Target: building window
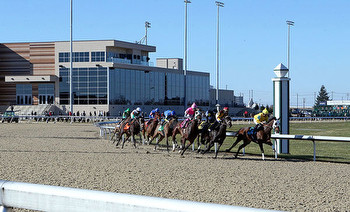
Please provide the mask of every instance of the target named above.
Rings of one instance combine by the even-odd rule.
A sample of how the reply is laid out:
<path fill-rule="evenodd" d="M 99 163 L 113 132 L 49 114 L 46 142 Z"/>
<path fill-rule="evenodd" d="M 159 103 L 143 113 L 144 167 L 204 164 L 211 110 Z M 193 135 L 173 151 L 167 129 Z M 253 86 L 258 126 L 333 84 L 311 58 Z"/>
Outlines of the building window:
<path fill-rule="evenodd" d="M 74 104 L 82 105 L 93 104 L 107 104 L 107 68 L 73 68 L 72 78 L 73 84 L 73 92 Z M 60 78 L 63 79 L 59 81 L 60 104 L 69 104 L 69 93 L 70 89 L 69 80 L 69 68 L 60 68 Z"/>
<path fill-rule="evenodd" d="M 16 103 L 19 105 L 31 105 L 32 103 L 32 85 L 30 84 L 16 84 Z"/>
<path fill-rule="evenodd" d="M 70 60 L 70 53 L 68 52 L 62 52 L 60 53 L 59 54 L 59 62 L 69 62 Z"/>
<path fill-rule="evenodd" d="M 89 62 L 89 52 L 73 52 L 73 62 Z M 70 53 L 68 52 L 63 52 L 59 53 L 59 62 L 70 62 Z"/>
<path fill-rule="evenodd" d="M 104 62 L 105 60 L 105 52 L 91 52 L 91 62 Z"/>

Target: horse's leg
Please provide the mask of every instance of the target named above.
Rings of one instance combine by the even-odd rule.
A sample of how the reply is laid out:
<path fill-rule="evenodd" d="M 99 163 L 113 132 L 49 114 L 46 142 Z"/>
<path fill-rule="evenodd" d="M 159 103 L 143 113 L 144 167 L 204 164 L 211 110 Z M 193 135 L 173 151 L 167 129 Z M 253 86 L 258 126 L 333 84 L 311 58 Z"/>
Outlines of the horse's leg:
<path fill-rule="evenodd" d="M 214 141 L 215 140 L 211 141 L 210 141 L 207 147 L 202 153 L 203 154 L 207 153 L 214 145 L 215 144 Z"/>
<path fill-rule="evenodd" d="M 201 152 L 200 151 L 200 147 L 201 145 L 200 141 L 202 138 L 201 133 L 199 133 L 197 139 L 197 145 L 198 149 L 197 147 L 197 153 Z"/>
<path fill-rule="evenodd" d="M 216 151 L 215 155 L 215 159 L 216 159 L 220 148 L 223 142 L 219 142 L 219 145 Z"/>
<path fill-rule="evenodd" d="M 155 149 L 153 150 L 156 150 L 156 146 L 157 148 L 160 142 L 161 142 L 164 137 L 162 133 L 160 132 L 156 134 L 158 135 L 156 136 L 160 135 L 160 137 L 157 142 L 155 146 Z"/>
<path fill-rule="evenodd" d="M 184 139 L 183 146 L 183 151 L 182 149 L 181 155 L 183 155 L 185 151 L 186 151 L 188 147 L 192 145 L 193 141 L 191 143 L 191 140 L 187 146 L 185 146 L 185 143 L 187 139 Z"/>
<path fill-rule="evenodd" d="M 236 159 L 238 155 L 240 150 L 249 144 L 251 142 L 245 142 L 247 141 L 243 140 L 244 143 L 241 145 L 239 147 L 235 155 L 235 157 Z"/>
<path fill-rule="evenodd" d="M 135 149 L 136 147 L 137 149 L 136 144 L 136 138 L 135 140 L 134 134 L 132 134 L 131 139 L 133 143 Z"/>
<path fill-rule="evenodd" d="M 110 141 L 112 141 L 116 133 L 116 128 L 113 132 L 112 137 L 111 135 Z M 114 142 L 113 141 L 113 143 L 114 143 Z"/>
<path fill-rule="evenodd" d="M 128 140 L 130 136 L 130 134 L 128 134 L 127 138 L 123 140 L 122 145 L 122 150 L 124 146 L 124 145 L 127 139 Z"/>
<path fill-rule="evenodd" d="M 178 130 L 178 128 L 175 128 L 172 134 L 172 138 L 173 148 L 173 152 L 174 152 L 177 145 L 176 138 L 176 134 L 178 133 L 176 133 Z"/>
<path fill-rule="evenodd" d="M 119 135 L 118 140 L 116 144 L 116 148 L 118 146 L 122 138 L 123 132 L 117 134 Z"/>
<path fill-rule="evenodd" d="M 258 142 L 262 155 L 262 160 L 266 160 L 264 158 L 264 153 L 263 144 L 261 140 L 258 141 Z"/>
<path fill-rule="evenodd" d="M 169 154 L 169 146 L 168 137 L 166 133 L 165 135 L 166 141 L 167 151 Z"/>
<path fill-rule="evenodd" d="M 225 150 L 226 152 L 230 152 L 232 148 L 236 146 L 242 139 L 239 135 L 234 143 L 233 143 L 231 147 Z"/>

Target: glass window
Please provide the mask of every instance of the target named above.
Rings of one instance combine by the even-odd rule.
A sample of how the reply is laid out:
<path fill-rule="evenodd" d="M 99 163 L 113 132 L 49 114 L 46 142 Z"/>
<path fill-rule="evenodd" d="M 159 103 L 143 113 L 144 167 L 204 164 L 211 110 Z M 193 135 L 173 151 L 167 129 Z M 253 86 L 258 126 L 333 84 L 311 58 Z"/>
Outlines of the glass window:
<path fill-rule="evenodd" d="M 105 52 L 91 52 L 91 62 L 104 62 L 105 60 Z"/>

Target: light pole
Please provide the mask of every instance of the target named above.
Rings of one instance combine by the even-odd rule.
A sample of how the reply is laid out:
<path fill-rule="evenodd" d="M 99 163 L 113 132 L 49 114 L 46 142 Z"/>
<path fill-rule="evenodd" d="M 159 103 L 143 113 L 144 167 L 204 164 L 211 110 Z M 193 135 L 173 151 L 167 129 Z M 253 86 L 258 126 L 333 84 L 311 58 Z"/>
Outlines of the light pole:
<path fill-rule="evenodd" d="M 72 39 L 72 35 L 73 13 L 72 11 L 73 7 L 73 3 L 72 5 L 73 0 L 70 0 L 70 111 L 73 115 L 73 84 L 72 78 L 73 66 L 73 50 Z"/>
<path fill-rule="evenodd" d="M 147 21 L 145 23 L 145 43 L 147 46 L 147 29 L 150 28 L 151 28 L 151 23 Z"/>
<path fill-rule="evenodd" d="M 288 57 L 287 66 L 289 67 L 287 67 L 290 71 L 290 26 L 294 26 L 294 22 L 292 21 L 287 20 L 286 22 L 288 26 L 288 54 L 287 52 Z M 290 77 L 289 72 L 288 73 L 288 77 Z"/>
<path fill-rule="evenodd" d="M 187 104 L 186 88 L 187 86 L 186 82 L 187 68 L 187 4 L 192 2 L 188 0 L 185 0 L 185 21 L 184 38 L 184 111 L 186 110 Z"/>
<path fill-rule="evenodd" d="M 219 101 L 219 9 L 220 7 L 224 7 L 224 3 L 217 1 L 216 0 L 217 10 L 217 51 L 216 66 L 217 64 L 216 71 L 216 89 L 216 103 L 217 111 L 219 111 L 219 106 L 220 108 Z"/>

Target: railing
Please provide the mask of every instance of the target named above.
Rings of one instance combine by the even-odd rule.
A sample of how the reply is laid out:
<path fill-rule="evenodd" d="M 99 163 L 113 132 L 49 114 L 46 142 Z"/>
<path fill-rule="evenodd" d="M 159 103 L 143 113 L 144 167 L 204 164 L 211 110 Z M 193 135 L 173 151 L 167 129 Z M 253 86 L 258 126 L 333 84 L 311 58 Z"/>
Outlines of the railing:
<path fill-rule="evenodd" d="M 10 123 L 19 121 L 22 122 L 38 122 L 43 121 L 47 122 L 51 121 L 56 122 L 60 121 L 75 122 L 99 122 L 107 120 L 114 120 L 118 119 L 116 117 L 104 116 L 78 116 L 58 115 L 54 115 L 50 116 L 46 115 L 16 115 L 11 117 L 2 115 L 0 115 L 0 122 L 5 122 L 5 121 Z"/>
<path fill-rule="evenodd" d="M 316 145 L 315 141 L 322 141 L 341 142 L 350 142 L 350 137 L 342 137 L 324 136 L 320 136 L 302 135 L 295 135 L 277 134 L 273 134 L 272 133 L 271 138 L 275 139 L 279 139 L 298 140 L 308 140 L 313 142 L 313 160 L 316 161 Z"/>
<path fill-rule="evenodd" d="M 229 212 L 235 211 L 239 212 L 250 211 L 269 211 L 267 210 L 250 208 L 234 206 L 188 201 L 136 195 L 97 191 L 73 188 L 44 185 L 6 181 L 0 180 L 0 212 L 11 211 L 12 207 L 24 209 L 44 211 L 73 211 L 77 212 L 94 211 L 107 211 L 105 212 L 116 211 L 141 212 L 145 211 L 152 212 L 205 212 L 209 211 L 222 212 Z"/>

